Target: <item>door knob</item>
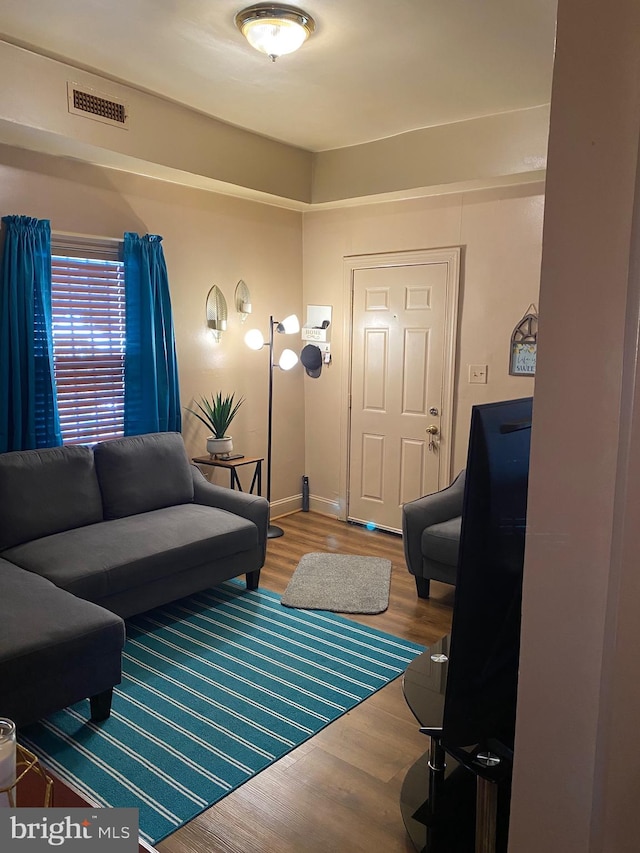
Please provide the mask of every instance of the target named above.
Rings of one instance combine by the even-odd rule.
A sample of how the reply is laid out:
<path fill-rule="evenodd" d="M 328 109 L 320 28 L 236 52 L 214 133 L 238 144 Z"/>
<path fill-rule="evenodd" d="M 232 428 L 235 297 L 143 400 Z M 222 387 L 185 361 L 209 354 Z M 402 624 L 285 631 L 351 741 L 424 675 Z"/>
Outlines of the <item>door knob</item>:
<path fill-rule="evenodd" d="M 432 424 L 426 428 L 426 432 L 433 436 L 433 435 L 437 435 L 439 431 L 438 426 L 434 424 Z"/>

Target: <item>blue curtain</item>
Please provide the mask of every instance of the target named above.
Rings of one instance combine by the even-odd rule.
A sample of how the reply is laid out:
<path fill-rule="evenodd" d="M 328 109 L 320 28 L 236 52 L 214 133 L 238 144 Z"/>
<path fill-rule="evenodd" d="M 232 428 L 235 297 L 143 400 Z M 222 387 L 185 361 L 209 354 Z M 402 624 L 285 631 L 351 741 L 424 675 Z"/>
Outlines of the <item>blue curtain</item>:
<path fill-rule="evenodd" d="M 181 419 L 177 363 L 167 270 L 160 235 L 146 235 L 140 238 L 136 233 L 126 232 L 124 242 L 124 263 L 126 302 L 126 333 L 124 431 L 125 435 L 135 435 L 149 432 L 180 431 Z"/>
<path fill-rule="evenodd" d="M 50 222 L 25 216 L 6 216 L 1 219 L 5 226 L 4 245 L 0 270 L 0 452 L 62 445 L 62 440 L 56 402 L 51 325 L 51 255 Z"/>

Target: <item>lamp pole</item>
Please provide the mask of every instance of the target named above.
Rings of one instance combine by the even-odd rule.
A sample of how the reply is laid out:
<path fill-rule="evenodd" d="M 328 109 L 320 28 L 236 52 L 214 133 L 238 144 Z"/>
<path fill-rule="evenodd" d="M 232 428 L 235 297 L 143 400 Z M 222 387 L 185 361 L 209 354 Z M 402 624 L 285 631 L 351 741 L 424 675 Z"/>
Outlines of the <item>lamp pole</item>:
<path fill-rule="evenodd" d="M 257 329 L 250 330 L 245 336 L 245 342 L 251 349 L 258 350 L 263 349 L 268 344 L 269 352 L 268 422 L 267 449 L 266 496 L 269 506 L 268 538 L 276 538 L 284 535 L 284 531 L 280 527 L 270 524 L 271 502 L 272 444 L 273 434 L 273 391 L 274 357 L 274 332 L 289 334 L 295 334 L 300 328 L 297 316 L 292 314 L 280 322 L 274 320 L 273 316 L 269 316 L 269 336 L 267 344 L 261 332 Z M 298 356 L 292 350 L 284 348 L 277 365 L 284 370 L 289 370 L 298 362 Z"/>
<path fill-rule="evenodd" d="M 274 329 L 277 323 L 271 315 L 269 321 L 269 383 L 268 406 L 268 429 L 267 452 L 267 488 L 266 497 L 269 504 L 269 513 L 268 538 L 277 538 L 284 535 L 284 531 L 279 527 L 270 523 L 271 479 L 272 453 L 272 425 L 273 391 L 274 355 Z"/>

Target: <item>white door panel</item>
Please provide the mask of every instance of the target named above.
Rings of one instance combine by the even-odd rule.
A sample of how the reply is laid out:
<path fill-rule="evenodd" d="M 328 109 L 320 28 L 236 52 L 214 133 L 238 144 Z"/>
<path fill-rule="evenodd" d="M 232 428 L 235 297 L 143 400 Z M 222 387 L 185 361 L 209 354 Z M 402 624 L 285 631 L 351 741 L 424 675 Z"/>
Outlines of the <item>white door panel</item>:
<path fill-rule="evenodd" d="M 441 434 L 433 438 L 425 430 L 431 423 L 448 430 L 451 420 L 449 388 L 453 369 L 452 356 L 455 337 L 455 310 L 458 280 L 457 250 L 419 253 L 424 260 L 408 264 L 387 259 L 384 265 L 358 268 L 355 264 L 352 273 L 353 303 L 353 324 L 351 366 L 351 406 L 349 459 L 348 518 L 392 530 L 401 529 L 401 508 L 403 503 L 438 489 L 448 475 L 449 455 Z M 428 414 L 435 409 L 438 415 Z"/>

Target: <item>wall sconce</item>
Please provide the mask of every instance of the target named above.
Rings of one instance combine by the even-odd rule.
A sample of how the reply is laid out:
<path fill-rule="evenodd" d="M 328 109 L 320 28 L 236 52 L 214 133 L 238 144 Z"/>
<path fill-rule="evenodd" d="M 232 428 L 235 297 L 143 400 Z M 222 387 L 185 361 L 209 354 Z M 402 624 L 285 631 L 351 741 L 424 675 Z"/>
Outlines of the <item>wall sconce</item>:
<path fill-rule="evenodd" d="M 236 286 L 235 295 L 235 299 L 236 309 L 240 317 L 240 322 L 244 323 L 251 312 L 252 314 L 252 308 L 250 292 L 246 284 L 243 280 L 240 280 Z"/>
<path fill-rule="evenodd" d="M 239 12 L 235 18 L 236 25 L 253 48 L 268 55 L 273 63 L 280 56 L 294 52 L 302 46 L 315 29 L 315 22 L 310 15 L 298 8 L 280 4 L 266 3 L 258 3 Z"/>
<path fill-rule="evenodd" d="M 267 490 L 266 497 L 270 507 L 271 488 L 272 450 L 272 421 L 273 399 L 273 372 L 275 367 L 273 350 L 274 338 L 274 331 L 280 334 L 296 334 L 300 329 L 300 324 L 296 315 L 290 315 L 281 322 L 275 321 L 272 315 L 269 320 L 269 341 L 265 342 L 264 335 L 257 329 L 251 329 L 245 336 L 245 342 L 250 349 L 261 350 L 266 344 L 269 349 L 269 382 L 268 415 L 267 462 Z M 283 370 L 290 370 L 298 363 L 298 355 L 292 349 L 284 349 L 280 356 L 277 366 Z M 281 527 L 269 524 L 268 531 L 268 538 L 274 538 L 282 536 L 284 532 Z"/>
<path fill-rule="evenodd" d="M 224 296 L 218 287 L 214 284 L 211 288 L 208 294 L 206 304 L 207 326 L 211 330 L 216 343 L 220 342 L 220 334 L 227 329 L 227 304 Z"/>

